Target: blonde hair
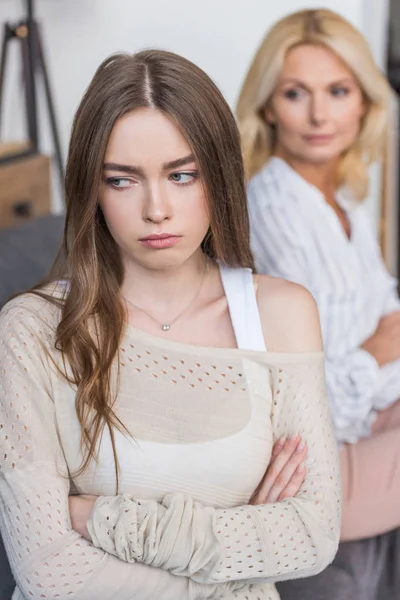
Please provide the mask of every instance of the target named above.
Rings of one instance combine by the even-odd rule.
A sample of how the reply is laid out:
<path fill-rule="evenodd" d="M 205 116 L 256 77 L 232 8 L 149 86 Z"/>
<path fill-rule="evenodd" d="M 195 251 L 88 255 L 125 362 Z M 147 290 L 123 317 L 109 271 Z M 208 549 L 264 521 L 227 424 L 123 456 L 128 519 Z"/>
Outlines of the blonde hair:
<path fill-rule="evenodd" d="M 354 74 L 364 94 L 366 105 L 366 112 L 362 120 L 359 134 L 353 145 L 342 157 L 338 171 L 337 186 L 348 186 L 356 198 L 360 200 L 366 196 L 368 189 L 368 166 L 382 156 L 387 138 L 388 120 L 391 92 L 388 82 L 378 69 L 366 40 L 362 34 L 343 18 L 334 12 L 324 9 L 304 10 L 292 14 L 277 22 L 267 34 L 258 50 L 245 79 L 237 105 L 237 117 L 242 140 L 242 146 L 247 179 L 250 178 L 264 166 L 274 151 L 275 138 L 274 129 L 265 120 L 263 112 L 273 94 L 288 51 L 296 46 L 307 44 L 321 45 L 331 50 L 342 59 Z"/>

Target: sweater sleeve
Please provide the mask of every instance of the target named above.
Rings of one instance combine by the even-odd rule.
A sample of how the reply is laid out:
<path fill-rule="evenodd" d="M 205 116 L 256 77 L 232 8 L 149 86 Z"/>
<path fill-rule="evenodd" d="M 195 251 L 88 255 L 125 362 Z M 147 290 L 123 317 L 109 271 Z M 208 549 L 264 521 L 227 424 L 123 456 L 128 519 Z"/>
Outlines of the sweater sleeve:
<path fill-rule="evenodd" d="M 126 561 L 136 561 L 168 570 L 177 575 L 189 576 L 199 583 L 211 583 L 244 580 L 251 582 L 268 582 L 312 575 L 321 571 L 331 562 L 336 552 L 339 538 L 341 497 L 337 449 L 332 430 L 325 388 L 324 363 L 323 356 L 318 354 L 294 363 L 271 368 L 270 372 L 273 401 L 272 423 L 275 438 L 299 433 L 308 445 L 307 472 L 305 481 L 297 496 L 278 503 L 222 509 L 207 508 L 183 495 L 169 495 L 160 503 L 140 500 L 127 495 L 112 497 L 99 497 L 87 526 L 94 544 Z"/>
<path fill-rule="evenodd" d="M 226 597 L 231 588 L 223 585 L 201 585 L 187 578 L 177 577 L 164 570 L 140 564 L 128 564 L 95 547 L 72 530 L 68 507 L 69 482 L 64 458 L 57 434 L 55 410 L 52 398 L 52 382 L 55 376 L 54 367 L 48 357 L 52 334 L 44 316 L 47 310 L 33 312 L 26 309 L 27 298 L 21 297 L 5 307 L 0 315 L 0 528 L 18 590 L 16 597 L 37 600 L 49 599 L 110 600 L 169 600 L 173 599 L 200 600 Z"/>

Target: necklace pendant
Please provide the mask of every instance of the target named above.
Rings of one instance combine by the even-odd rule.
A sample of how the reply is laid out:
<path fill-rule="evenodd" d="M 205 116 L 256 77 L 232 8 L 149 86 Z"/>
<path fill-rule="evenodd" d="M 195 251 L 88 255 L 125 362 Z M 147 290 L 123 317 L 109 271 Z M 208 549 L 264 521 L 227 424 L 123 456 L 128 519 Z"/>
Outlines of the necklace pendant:
<path fill-rule="evenodd" d="M 170 325 L 166 324 L 163 324 L 162 326 L 162 330 L 165 331 L 169 331 L 170 329 Z"/>

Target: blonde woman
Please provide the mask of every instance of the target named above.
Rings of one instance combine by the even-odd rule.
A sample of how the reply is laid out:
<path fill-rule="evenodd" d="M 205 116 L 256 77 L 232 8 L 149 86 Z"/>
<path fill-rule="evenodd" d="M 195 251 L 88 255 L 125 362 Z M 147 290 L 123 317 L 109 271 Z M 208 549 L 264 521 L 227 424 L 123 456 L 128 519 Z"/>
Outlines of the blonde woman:
<path fill-rule="evenodd" d="M 319 308 L 326 354 L 326 369 L 332 416 L 337 438 L 342 446 L 340 453 L 344 498 L 342 540 L 354 540 L 380 534 L 400 526 L 400 307 L 395 281 L 386 270 L 363 203 L 368 190 L 368 166 L 380 156 L 386 139 L 390 88 L 375 63 L 364 37 L 343 18 L 327 10 L 305 10 L 284 18 L 270 30 L 259 48 L 245 80 L 237 108 L 247 174 L 252 245 L 258 270 L 302 284 L 312 292 Z"/>

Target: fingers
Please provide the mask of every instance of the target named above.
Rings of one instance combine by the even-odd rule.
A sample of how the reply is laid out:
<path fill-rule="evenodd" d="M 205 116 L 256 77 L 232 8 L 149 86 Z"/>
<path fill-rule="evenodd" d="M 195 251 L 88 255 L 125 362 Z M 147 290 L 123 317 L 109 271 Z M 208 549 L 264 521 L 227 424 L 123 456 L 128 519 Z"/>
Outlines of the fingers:
<path fill-rule="evenodd" d="M 277 440 L 274 445 L 273 448 L 270 461 L 271 461 L 276 458 L 276 457 L 280 452 L 285 444 L 287 440 L 287 438 L 281 438 Z"/>
<path fill-rule="evenodd" d="M 298 484 L 301 479 L 301 471 L 295 474 L 296 470 L 304 460 L 307 454 L 307 448 L 305 444 L 302 444 L 299 436 L 293 436 L 280 443 L 276 443 L 271 457 L 271 461 L 263 480 L 252 500 L 252 504 L 259 504 L 269 502 L 276 502 L 284 491 L 295 489 L 295 495 L 301 487 L 302 481 Z M 295 478 L 291 487 L 288 487 L 293 477 Z"/>
<path fill-rule="evenodd" d="M 265 503 L 271 503 L 276 502 L 280 499 L 282 494 L 286 491 L 286 495 L 283 497 L 294 497 L 298 492 L 304 480 L 305 473 L 302 472 L 303 463 L 307 454 L 307 448 L 305 444 L 299 443 L 289 459 L 275 478 L 275 480 L 264 500 Z"/>
<path fill-rule="evenodd" d="M 285 438 L 279 438 L 274 444 L 272 451 L 270 460 L 270 464 L 276 457 L 282 449 L 285 444 L 287 440 L 286 436 Z M 257 504 L 256 500 L 258 497 L 259 492 L 265 480 L 265 475 L 264 477 L 260 483 L 255 490 L 249 502 L 251 504 Z"/>
<path fill-rule="evenodd" d="M 293 475 L 285 489 L 283 490 L 279 496 L 278 501 L 281 501 L 287 498 L 292 498 L 296 496 L 304 482 L 306 474 L 306 469 L 303 461 L 297 468 L 294 472 Z"/>
<path fill-rule="evenodd" d="M 279 438 L 275 443 L 273 447 L 270 460 L 270 464 L 277 456 L 282 449 L 286 442 L 287 438 Z M 263 484 L 265 480 L 265 474 L 263 478 L 260 482 L 250 499 L 249 504 L 261 504 L 257 501 L 259 498 L 259 493 Z"/>

